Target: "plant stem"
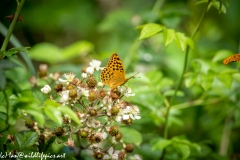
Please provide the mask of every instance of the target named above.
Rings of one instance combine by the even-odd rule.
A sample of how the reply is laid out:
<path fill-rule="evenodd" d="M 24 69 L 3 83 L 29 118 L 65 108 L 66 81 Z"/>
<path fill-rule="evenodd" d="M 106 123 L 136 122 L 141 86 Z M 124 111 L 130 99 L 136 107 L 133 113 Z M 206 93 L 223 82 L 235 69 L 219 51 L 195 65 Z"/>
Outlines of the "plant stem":
<path fill-rule="evenodd" d="M 162 6 L 164 2 L 164 0 L 156 0 L 156 1 L 153 7 L 152 12 L 154 13 L 158 13 L 158 11 Z"/>
<path fill-rule="evenodd" d="M 1 51 L 5 51 L 9 42 L 9 40 L 11 36 L 17 20 L 20 14 L 20 12 L 22 8 L 25 1 L 26 0 L 21 0 L 20 4 L 19 2 L 17 8 L 17 9 L 15 13 L 14 17 L 9 27 L 9 29 L 2 45 L 1 50 Z M 0 59 L 3 59 L 4 58 L 4 54 L 3 53 L 0 55 Z"/>
<path fill-rule="evenodd" d="M 186 71 L 187 67 L 189 51 L 189 46 L 188 44 L 185 52 L 185 57 L 183 69 L 180 80 L 174 92 L 174 94 L 171 98 L 170 101 L 170 105 L 172 102 L 176 96 L 177 91 L 181 88 L 183 80 L 184 80 L 184 75 Z M 210 0 L 209 1 L 207 6 L 206 4 L 206 6 L 197 25 L 194 30 L 191 36 L 191 40 L 192 39 L 194 38 L 196 34 L 199 29 L 200 25 L 201 24 L 203 19 L 206 14 L 208 6 L 209 6 Z M 166 115 L 166 120 L 164 132 L 164 138 L 167 138 L 168 133 L 168 129 L 167 129 L 169 114 L 171 108 L 171 104 L 168 108 L 167 106 Z"/>

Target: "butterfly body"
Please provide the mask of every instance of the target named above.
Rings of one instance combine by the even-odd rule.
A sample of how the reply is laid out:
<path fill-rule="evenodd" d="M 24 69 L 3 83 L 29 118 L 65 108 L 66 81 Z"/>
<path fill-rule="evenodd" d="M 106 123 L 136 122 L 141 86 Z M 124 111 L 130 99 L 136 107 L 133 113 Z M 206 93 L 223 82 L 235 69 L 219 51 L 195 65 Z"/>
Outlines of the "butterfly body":
<path fill-rule="evenodd" d="M 129 79 L 133 78 L 135 76 L 132 76 L 128 78 L 125 77 L 125 72 L 123 64 L 119 56 L 115 53 L 113 53 L 106 67 L 102 70 L 101 75 L 100 77 L 103 84 L 110 86 L 110 88 L 117 88 L 117 87 L 122 85 L 126 83 Z"/>
<path fill-rule="evenodd" d="M 227 65 L 228 63 L 233 62 L 239 62 L 240 60 L 240 54 L 235 54 L 231 56 L 230 56 L 225 59 L 224 58 L 223 64 Z"/>

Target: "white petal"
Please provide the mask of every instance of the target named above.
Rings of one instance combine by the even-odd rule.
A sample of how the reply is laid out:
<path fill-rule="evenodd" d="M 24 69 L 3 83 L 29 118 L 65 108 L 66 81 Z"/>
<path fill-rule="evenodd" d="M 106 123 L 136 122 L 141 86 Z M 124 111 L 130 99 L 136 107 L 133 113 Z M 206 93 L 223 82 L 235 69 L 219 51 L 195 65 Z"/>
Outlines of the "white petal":
<path fill-rule="evenodd" d="M 114 150 L 113 151 L 113 147 L 111 147 L 108 151 L 109 154 L 112 155 Z"/>
<path fill-rule="evenodd" d="M 121 117 L 123 117 L 123 120 L 128 120 L 129 119 L 129 115 L 127 114 L 125 114 Z"/>
<path fill-rule="evenodd" d="M 60 78 L 57 80 L 62 83 L 66 83 L 68 81 Z"/>

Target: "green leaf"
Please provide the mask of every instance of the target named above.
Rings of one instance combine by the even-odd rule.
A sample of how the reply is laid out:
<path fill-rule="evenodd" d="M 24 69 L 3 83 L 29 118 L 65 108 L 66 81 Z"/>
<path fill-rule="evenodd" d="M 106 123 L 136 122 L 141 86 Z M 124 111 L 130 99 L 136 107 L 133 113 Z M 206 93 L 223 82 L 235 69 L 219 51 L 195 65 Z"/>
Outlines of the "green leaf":
<path fill-rule="evenodd" d="M 177 32 L 176 35 L 176 39 L 175 39 L 177 44 L 183 52 L 184 51 L 185 51 L 187 44 L 187 40 L 184 34 L 179 32 Z"/>
<path fill-rule="evenodd" d="M 219 74 L 218 76 L 217 74 L 217 78 L 221 81 L 221 83 L 229 89 L 231 88 L 232 82 L 232 76 L 228 74 Z"/>
<path fill-rule="evenodd" d="M 153 151 L 160 150 L 162 150 L 171 144 L 172 144 L 172 141 L 167 139 L 159 139 L 157 142 L 152 145 L 152 147 Z"/>
<path fill-rule="evenodd" d="M 158 33 L 163 30 L 164 26 L 158 24 L 152 23 L 147 23 L 149 24 L 143 25 L 143 27 L 140 34 L 139 40 L 150 37 Z"/>
<path fill-rule="evenodd" d="M 53 121 L 59 125 L 62 125 L 62 116 L 61 112 L 57 109 L 56 104 L 58 103 L 54 102 L 51 103 L 50 100 L 48 101 L 46 101 L 46 105 L 44 107 L 44 111 L 48 117 L 49 118 Z M 59 104 L 58 105 L 59 107 Z"/>
<path fill-rule="evenodd" d="M 175 41 L 175 35 L 176 37 L 175 32 L 176 31 L 172 29 L 168 29 L 164 28 L 163 32 L 164 42 L 165 46 L 166 46 L 172 42 L 174 39 Z"/>
<path fill-rule="evenodd" d="M 203 74 L 203 73 L 199 75 L 201 80 L 201 85 L 204 89 L 206 91 L 211 87 L 214 77 L 214 73 L 210 70 L 209 69 L 208 74 Z"/>
<path fill-rule="evenodd" d="M 195 5 L 198 5 L 203 3 L 207 3 L 209 1 L 207 0 L 200 0 L 196 2 Z"/>
<path fill-rule="evenodd" d="M 20 132 L 15 134 L 16 141 L 20 149 L 20 150 L 24 149 L 33 145 L 37 142 L 38 138 L 38 133 L 36 132 Z"/>
<path fill-rule="evenodd" d="M 78 56 L 79 55 L 85 54 L 88 53 L 93 50 L 94 47 L 93 44 L 87 41 L 79 41 L 77 42 L 76 42 L 68 46 L 63 49 L 63 56 L 64 60 L 68 60 Z"/>
<path fill-rule="evenodd" d="M 223 2 L 214 1 L 209 2 L 218 10 L 219 10 L 219 13 L 224 12 L 222 13 L 226 14 L 226 8 L 224 4 L 221 3 Z"/>
<path fill-rule="evenodd" d="M 182 144 L 178 143 L 180 144 L 175 144 L 175 145 L 181 153 L 182 155 L 182 160 L 187 159 L 189 157 L 190 153 L 190 147 L 188 145 Z"/>
<path fill-rule="evenodd" d="M 0 59 L 0 70 L 6 70 L 14 68 L 20 66 L 18 64 L 12 61 L 6 59 L 2 59 L 1 61 Z"/>
<path fill-rule="evenodd" d="M 63 60 L 64 58 L 63 59 L 62 49 L 50 43 L 40 43 L 36 45 L 35 45 L 30 49 L 29 54 L 30 57 L 35 60 L 40 61 L 46 62 L 52 64 L 57 63 Z"/>
<path fill-rule="evenodd" d="M 52 137 L 46 142 L 42 148 L 40 148 L 40 153 L 42 151 L 43 152 L 49 149 L 49 148 L 55 141 L 56 137 L 54 136 Z"/>
<path fill-rule="evenodd" d="M 219 51 L 215 53 L 215 55 L 212 60 L 212 62 L 216 62 L 221 61 L 221 62 L 226 58 L 234 54 L 233 53 L 233 52 L 229 50 L 219 50 Z"/>
<path fill-rule="evenodd" d="M 31 104 L 33 105 L 27 105 L 24 109 L 27 113 L 33 116 L 36 121 L 37 121 L 39 126 L 42 127 L 44 127 L 45 122 L 45 118 L 42 112 L 42 108 L 41 110 L 40 107 L 36 106 L 36 104 Z"/>
<path fill-rule="evenodd" d="M 6 77 L 3 71 L 0 69 L 0 90 L 4 90 L 6 85 Z"/>
<path fill-rule="evenodd" d="M 59 109 L 57 110 L 59 110 L 63 113 L 61 114 L 65 114 L 69 116 L 69 118 L 70 118 L 76 123 L 80 125 L 81 124 L 79 119 L 75 112 L 71 110 L 68 106 L 61 106 L 57 108 Z"/>
<path fill-rule="evenodd" d="M 18 53 L 19 51 L 23 51 L 24 52 L 29 51 L 27 50 L 31 47 L 21 47 L 19 48 L 14 48 L 10 49 L 4 53 L 7 57 L 9 57 L 13 55 L 14 54 Z"/>
<path fill-rule="evenodd" d="M 184 81 L 187 88 L 191 87 L 192 86 L 196 83 L 196 81 L 198 74 L 194 73 L 187 73 L 183 76 L 185 77 L 185 81 Z"/>
<path fill-rule="evenodd" d="M 130 128 L 120 128 L 120 132 L 122 132 L 123 136 L 123 141 L 127 143 L 133 143 L 137 145 L 140 145 L 142 142 L 142 137 L 141 132 L 140 134 L 137 130 Z"/>

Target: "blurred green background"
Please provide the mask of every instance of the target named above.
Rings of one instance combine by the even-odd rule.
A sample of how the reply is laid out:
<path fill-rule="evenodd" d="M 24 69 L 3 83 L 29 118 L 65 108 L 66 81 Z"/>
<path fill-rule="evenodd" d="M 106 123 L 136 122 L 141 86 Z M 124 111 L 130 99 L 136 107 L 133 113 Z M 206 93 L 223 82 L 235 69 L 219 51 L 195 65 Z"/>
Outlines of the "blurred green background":
<path fill-rule="evenodd" d="M 143 134 L 143 142 L 136 148 L 136 152 L 140 154 L 146 159 L 159 159 L 161 152 L 157 145 L 156 140 L 163 136 L 164 116 L 165 112 L 164 99 L 169 99 L 168 91 L 172 91 L 177 84 L 183 67 L 184 54 L 174 42 L 164 47 L 162 33 L 145 40 L 138 40 L 140 31 L 134 28 L 140 25 L 148 23 L 158 23 L 182 33 L 190 37 L 201 16 L 203 10 L 206 4 L 195 5 L 195 0 L 170 0 L 166 1 L 144 0 L 56 0 L 44 0 L 38 1 L 26 0 L 21 13 L 24 22 L 18 22 L 14 30 L 14 34 L 24 46 L 30 46 L 29 55 L 33 61 L 36 69 L 40 63 L 48 63 L 51 71 L 74 72 L 79 75 L 82 68 L 88 65 L 92 58 L 101 60 L 104 67 L 113 52 L 117 52 L 122 59 L 127 73 L 140 72 L 140 79 L 133 79 L 128 82 L 136 96 L 130 99 L 140 107 L 142 119 L 134 123 L 133 127 Z M 240 0 L 231 0 L 229 5 L 226 9 L 226 14 L 220 12 L 214 7 L 210 8 L 203 20 L 199 31 L 194 39 L 195 47 L 190 53 L 188 68 L 189 73 L 195 75 L 195 81 L 188 85 L 186 81 L 178 98 L 174 101 L 174 105 L 184 105 L 182 108 L 178 106 L 171 112 L 169 138 L 177 136 L 202 145 L 202 154 L 191 152 L 190 159 L 234 159 L 240 152 L 240 109 L 240 104 L 238 100 L 240 93 L 239 82 L 231 79 L 232 74 L 226 71 L 238 72 L 240 68 L 238 62 L 224 67 L 221 59 L 213 60 L 215 56 L 223 52 L 229 55 L 239 53 L 240 17 Z M 12 0 L 0 0 L 0 20 L 7 28 L 10 23 L 6 16 L 13 14 L 16 8 L 16 2 Z M 203 81 L 197 79 L 198 74 L 209 75 L 206 69 L 212 72 L 213 77 L 219 74 L 227 74 L 221 78 L 222 85 L 215 77 L 212 83 L 206 87 L 202 86 Z M 168 151 L 169 155 L 168 159 L 178 159 L 180 155 L 170 148 Z M 227 151 L 222 153 L 221 148 L 224 138 L 228 140 L 226 144 Z M 225 135 L 224 128 L 230 126 L 229 135 Z M 203 100 L 200 104 L 190 102 L 197 99 Z M 213 98 L 225 99 L 213 103 Z M 1 34 L 0 41 L 5 40 Z M 25 73 L 26 79 L 31 75 Z M 13 47 L 10 43 L 9 48 Z"/>

